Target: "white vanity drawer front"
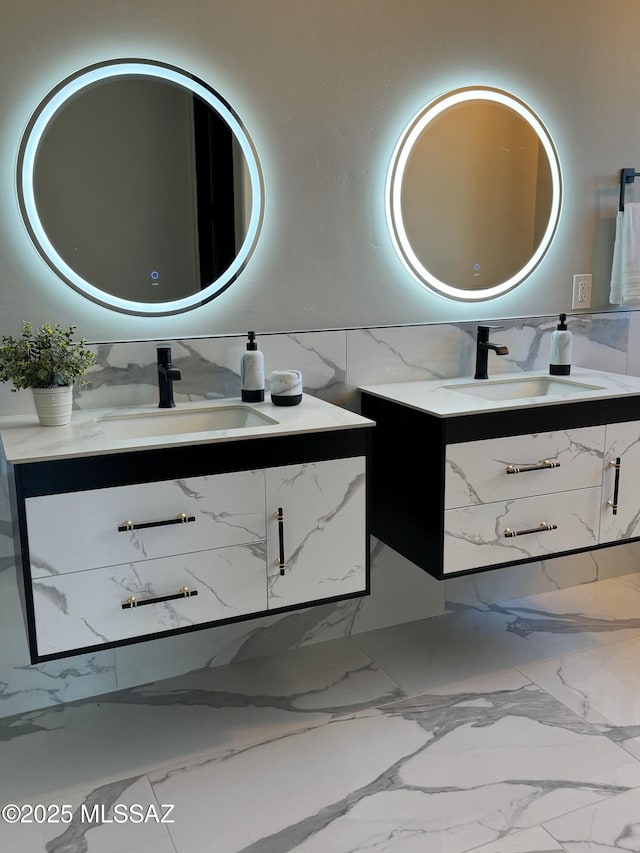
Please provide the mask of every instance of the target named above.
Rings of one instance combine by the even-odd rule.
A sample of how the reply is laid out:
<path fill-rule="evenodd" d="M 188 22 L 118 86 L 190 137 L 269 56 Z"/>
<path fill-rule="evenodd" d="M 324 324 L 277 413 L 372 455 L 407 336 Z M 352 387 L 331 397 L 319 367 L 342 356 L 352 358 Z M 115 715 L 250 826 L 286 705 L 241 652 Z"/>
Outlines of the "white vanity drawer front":
<path fill-rule="evenodd" d="M 444 514 L 444 551 L 443 570 L 445 574 L 500 563 L 535 557 L 541 558 L 548 554 L 597 545 L 601 494 L 599 486 L 551 495 L 546 495 L 448 510 Z M 556 526 L 555 530 L 542 529 L 538 532 L 524 532 L 537 529 L 542 522 Z M 519 532 L 517 536 L 505 536 L 506 529 Z"/>
<path fill-rule="evenodd" d="M 501 500 L 580 489 L 600 485 L 601 481 L 605 434 L 604 425 L 546 433 L 512 436 L 451 445 L 446 447 L 445 509 L 483 504 Z M 506 473 L 516 468 L 520 469 L 518 473 Z M 521 470 L 533 466 L 540 466 L 533 470 Z"/>
<path fill-rule="evenodd" d="M 51 495 L 25 500 L 32 577 L 39 578 L 87 569 L 262 540 L 266 537 L 264 507 L 264 471 L 259 470 Z M 125 521 L 132 521 L 135 526 L 167 521 L 171 524 L 119 531 Z M 185 523 L 175 523 L 181 513 L 196 520 Z"/>
<path fill-rule="evenodd" d="M 190 626 L 266 610 L 266 546 L 264 541 L 225 548 L 102 568 L 40 579 L 32 584 L 33 590 L 38 653 L 47 655 Z M 198 594 L 125 609 L 121 606 L 132 595 L 139 601 L 178 594 L 184 586 Z"/>

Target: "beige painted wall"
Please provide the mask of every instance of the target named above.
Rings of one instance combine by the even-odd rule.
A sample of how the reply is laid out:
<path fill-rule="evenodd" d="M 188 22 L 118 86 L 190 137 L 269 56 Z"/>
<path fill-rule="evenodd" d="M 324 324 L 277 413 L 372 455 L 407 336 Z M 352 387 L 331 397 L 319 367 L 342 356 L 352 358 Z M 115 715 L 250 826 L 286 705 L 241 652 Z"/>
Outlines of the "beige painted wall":
<path fill-rule="evenodd" d="M 636 108 L 640 56 L 635 45 L 640 13 L 637 0 L 327 0 L 180 0 L 25 0 L 4 10 L 0 51 L 0 332 L 17 330 L 23 319 L 75 322 L 90 340 L 168 337 L 235 332 L 253 328 L 264 331 L 461 320 L 557 313 L 570 307 L 571 274 L 594 272 L 594 309 L 606 308 L 619 168 L 640 165 L 640 110 Z M 15 199 L 14 174 L 19 138 L 34 107 L 52 84 L 89 63 L 122 56 L 155 58 L 178 65 L 205 79 L 233 104 L 253 136 L 264 166 L 267 203 L 262 239 L 248 268 L 236 284 L 208 306 L 178 317 L 151 319 L 114 315 L 60 285 L 28 242 Z M 433 295 L 412 280 L 392 253 L 384 222 L 383 197 L 385 170 L 393 145 L 407 121 L 425 102 L 451 88 L 475 83 L 503 87 L 528 101 L 548 125 L 559 150 L 565 178 L 564 209 L 555 244 L 535 273 L 515 292 L 481 305 L 460 305 Z"/>

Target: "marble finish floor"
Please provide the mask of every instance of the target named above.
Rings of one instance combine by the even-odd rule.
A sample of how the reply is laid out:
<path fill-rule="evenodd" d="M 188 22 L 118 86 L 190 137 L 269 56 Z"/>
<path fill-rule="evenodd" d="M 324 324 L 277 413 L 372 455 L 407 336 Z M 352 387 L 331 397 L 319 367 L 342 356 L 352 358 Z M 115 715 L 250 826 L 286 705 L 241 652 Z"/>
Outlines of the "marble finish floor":
<path fill-rule="evenodd" d="M 266 658 L 197 671 L 186 676 L 0 720 L 0 803 L 21 805 L 23 822 L 11 823 L 11 807 L 0 821 L 0 849 L 20 853 L 269 853 L 500 853 L 640 851 L 640 577 L 631 575 L 499 604 L 457 605 L 443 616 L 310 646 Z"/>

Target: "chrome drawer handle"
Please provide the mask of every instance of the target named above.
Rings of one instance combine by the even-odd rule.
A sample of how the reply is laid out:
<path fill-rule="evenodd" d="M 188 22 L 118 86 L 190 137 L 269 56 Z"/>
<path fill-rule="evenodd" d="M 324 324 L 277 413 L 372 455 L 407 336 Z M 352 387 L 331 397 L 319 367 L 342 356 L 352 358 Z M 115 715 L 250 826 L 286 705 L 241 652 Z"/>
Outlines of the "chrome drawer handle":
<path fill-rule="evenodd" d="M 535 528 L 528 529 L 517 531 L 511 530 L 510 528 L 506 528 L 503 535 L 508 538 L 524 535 L 543 532 L 544 531 L 549 531 L 557 529 L 557 525 L 545 522 L 541 522 L 539 526 Z"/>
<path fill-rule="evenodd" d="M 178 593 L 157 597 L 139 600 L 134 596 L 130 596 L 122 605 L 122 609 L 133 609 L 137 607 L 174 600 L 182 598 L 188 598 L 199 595 L 197 590 L 191 590 L 188 586 L 183 586 Z"/>
<path fill-rule="evenodd" d="M 511 464 L 506 467 L 506 474 L 516 474 L 539 470 L 551 469 L 560 467 L 560 462 L 545 459 L 536 464 L 516 466 Z"/>
<path fill-rule="evenodd" d="M 187 516 L 186 513 L 180 512 L 176 518 L 152 522 L 142 523 L 135 523 L 131 520 L 127 520 L 117 527 L 118 532 L 126 532 L 143 529 L 167 526 L 195 522 L 196 518 L 193 516 Z"/>

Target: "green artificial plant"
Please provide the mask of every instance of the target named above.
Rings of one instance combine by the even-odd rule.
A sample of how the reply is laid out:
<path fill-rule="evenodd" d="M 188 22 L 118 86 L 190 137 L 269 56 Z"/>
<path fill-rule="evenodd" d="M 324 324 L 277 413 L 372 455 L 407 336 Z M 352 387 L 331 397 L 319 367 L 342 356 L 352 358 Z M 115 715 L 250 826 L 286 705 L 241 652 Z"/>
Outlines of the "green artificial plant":
<path fill-rule="evenodd" d="M 76 326 L 70 326 L 66 331 L 58 323 L 55 327 L 45 322 L 35 333 L 29 322 L 24 322 L 22 336 L 16 339 L 11 336 L 3 336 L 0 348 L 0 382 L 13 382 L 12 391 L 29 388 L 50 388 L 70 385 L 78 378 L 84 375 L 95 360 L 95 354 L 86 348 L 87 340 L 74 341 L 73 336 Z"/>

